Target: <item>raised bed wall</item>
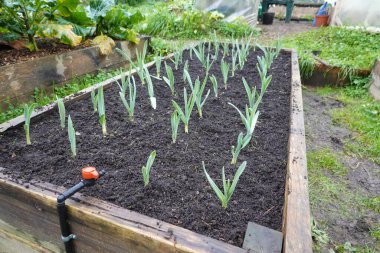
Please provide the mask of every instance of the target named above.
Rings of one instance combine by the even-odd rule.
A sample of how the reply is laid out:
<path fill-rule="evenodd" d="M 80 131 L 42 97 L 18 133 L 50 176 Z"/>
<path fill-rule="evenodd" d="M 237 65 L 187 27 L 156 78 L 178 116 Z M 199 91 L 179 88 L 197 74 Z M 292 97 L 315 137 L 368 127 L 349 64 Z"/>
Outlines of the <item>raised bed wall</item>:
<path fill-rule="evenodd" d="M 112 69 L 123 66 L 125 66 L 129 63 L 114 49 L 110 55 L 105 56 L 101 56 L 97 47 L 88 47 L 86 48 L 71 51 L 57 55 L 52 55 L 24 62 L 0 67 L 0 105 L 2 109 L 6 109 L 9 103 L 15 105 L 30 100 L 36 88 L 45 90 L 49 92 L 53 86 L 58 86 L 84 75 L 97 72 L 100 69 Z M 116 47 L 125 50 L 133 59 L 135 56 L 135 49 L 142 50 L 144 43 L 150 37 L 142 37 L 139 43 L 135 44 L 125 41 L 116 41 Z"/>
<path fill-rule="evenodd" d="M 78 239 L 74 241 L 77 252 L 197 252 L 256 252 L 237 247 L 158 220 L 97 199 L 77 194 L 68 201 L 69 221 L 73 233 L 77 235 Z M 10 177 L 0 172 L 0 236 L 7 236 L 40 252 L 63 252 L 63 244 L 61 240 L 58 219 L 55 206 L 56 196 L 65 189 L 46 183 L 32 182 L 26 186 L 13 181 Z M 310 223 L 310 214 L 308 196 L 308 185 L 303 117 L 302 92 L 297 55 L 293 49 L 291 58 L 292 71 L 291 94 L 290 129 L 288 147 L 288 156 L 283 225 L 283 253 L 312 253 L 312 245 Z M 107 87 L 113 83 L 115 79 L 111 79 L 87 89 L 77 95 L 73 95 L 65 99 L 66 103 L 88 96 L 92 90 L 102 85 Z M 23 122 L 22 116 L 0 126 L 0 132 Z M 52 109 L 55 105 L 49 105 L 34 115 L 43 113 Z"/>

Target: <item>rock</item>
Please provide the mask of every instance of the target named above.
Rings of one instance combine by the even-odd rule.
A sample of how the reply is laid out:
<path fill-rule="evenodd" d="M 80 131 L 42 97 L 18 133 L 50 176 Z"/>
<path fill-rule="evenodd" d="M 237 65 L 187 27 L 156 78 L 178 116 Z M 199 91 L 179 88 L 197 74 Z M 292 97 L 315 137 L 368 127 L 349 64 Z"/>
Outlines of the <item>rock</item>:
<path fill-rule="evenodd" d="M 371 73 L 371 75 L 372 79 L 371 79 L 369 91 L 372 96 L 377 100 L 380 100 L 380 59 L 379 57 L 376 61 Z"/>

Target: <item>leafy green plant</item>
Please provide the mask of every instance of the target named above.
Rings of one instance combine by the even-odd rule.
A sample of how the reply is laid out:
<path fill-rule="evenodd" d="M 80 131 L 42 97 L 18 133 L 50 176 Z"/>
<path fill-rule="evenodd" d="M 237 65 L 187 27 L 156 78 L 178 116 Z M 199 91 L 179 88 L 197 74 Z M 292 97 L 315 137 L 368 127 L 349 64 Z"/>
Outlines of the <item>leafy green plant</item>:
<path fill-rule="evenodd" d="M 172 103 L 174 108 L 177 112 L 180 118 L 184 124 L 185 128 L 185 133 L 188 133 L 188 126 L 191 114 L 194 107 L 196 98 L 196 93 L 195 95 L 194 90 L 191 95 L 188 97 L 186 88 L 184 88 L 184 111 L 182 111 L 182 110 L 178 104 L 173 100 L 172 99 Z"/>
<path fill-rule="evenodd" d="M 209 183 L 211 187 L 214 191 L 221 202 L 223 208 L 227 208 L 228 203 L 230 200 L 234 192 L 239 179 L 246 167 L 246 161 L 245 161 L 241 164 L 236 172 L 232 181 L 231 183 L 230 179 L 226 179 L 225 170 L 223 166 L 222 171 L 223 193 L 209 175 L 206 170 L 204 162 L 202 160 L 202 164 L 204 172 Z"/>
<path fill-rule="evenodd" d="M 225 89 L 227 89 L 227 85 L 229 69 L 230 67 L 229 63 L 225 62 L 222 58 L 221 63 L 221 65 L 220 66 L 223 78 L 224 86 Z"/>
<path fill-rule="evenodd" d="M 119 95 L 122 102 L 128 113 L 129 120 L 132 121 L 134 120 L 134 112 L 136 96 L 136 86 L 134 77 L 131 75 L 131 71 L 130 69 L 129 74 L 127 81 L 125 75 L 122 71 L 121 74 L 121 85 L 117 82 L 120 88 L 120 90 Z M 129 95 L 129 101 L 125 98 L 127 87 L 128 85 Z M 131 81 L 132 78 L 132 83 Z"/>
<path fill-rule="evenodd" d="M 216 97 L 218 97 L 218 83 L 216 78 L 213 74 L 210 78 L 210 79 L 212 83 L 213 88 L 215 96 Z"/>
<path fill-rule="evenodd" d="M 74 158 L 75 158 L 77 153 L 76 152 L 76 134 L 75 129 L 74 129 L 72 120 L 69 114 L 68 119 L 68 133 L 70 145 L 72 156 Z"/>
<path fill-rule="evenodd" d="M 261 102 L 261 99 L 258 98 L 257 97 L 256 88 L 257 87 L 253 87 L 251 88 L 248 84 L 245 78 L 243 76 L 242 80 L 246 91 L 247 97 L 248 95 L 249 104 L 249 108 L 252 108 L 254 112 L 257 108 L 259 103 Z M 256 102 L 254 101 L 256 100 Z"/>
<path fill-rule="evenodd" d="M 235 71 L 237 70 L 238 66 L 237 62 L 238 52 L 236 51 L 232 51 L 232 57 L 231 72 L 232 75 L 230 76 L 233 77 L 235 76 Z"/>
<path fill-rule="evenodd" d="M 183 72 L 183 80 L 185 83 L 186 79 L 186 71 L 188 73 L 189 66 L 188 61 L 187 59 L 184 65 Z"/>
<path fill-rule="evenodd" d="M 178 67 L 180 62 L 182 58 L 182 55 L 183 51 L 181 50 L 179 51 L 177 51 L 175 52 L 173 58 L 174 56 L 174 62 L 173 60 L 175 67 L 175 69 L 178 70 Z"/>
<path fill-rule="evenodd" d="M 205 62 L 206 75 L 208 75 L 211 68 L 214 62 L 214 60 L 210 62 L 210 54 L 208 54 Z"/>
<path fill-rule="evenodd" d="M 172 136 L 172 143 L 176 143 L 177 135 L 178 131 L 179 121 L 180 119 L 177 111 L 174 111 L 171 115 L 171 120 Z"/>
<path fill-rule="evenodd" d="M 156 155 L 156 150 L 152 151 L 148 158 L 146 165 L 142 167 L 142 171 L 144 183 L 144 187 L 145 187 L 149 184 L 150 178 L 150 174 L 151 168 L 155 159 Z"/>
<path fill-rule="evenodd" d="M 63 130 L 65 127 L 65 114 L 66 116 L 65 110 L 65 106 L 62 99 L 59 99 L 57 96 L 57 102 L 60 118 L 60 125 Z"/>
<path fill-rule="evenodd" d="M 105 135 L 106 137 L 107 133 L 106 123 L 105 110 L 104 95 L 103 86 L 100 86 L 98 89 L 98 107 L 99 121 L 102 127 L 102 131 L 104 137 Z"/>
<path fill-rule="evenodd" d="M 25 117 L 24 127 L 26 138 L 26 144 L 29 145 L 31 144 L 30 137 L 30 122 L 31 116 L 35 107 L 35 104 L 31 104 L 29 107 L 26 103 L 24 106 L 24 119 Z"/>
<path fill-rule="evenodd" d="M 154 94 L 154 89 L 153 84 L 149 71 L 145 65 L 144 67 L 145 75 L 147 83 L 148 91 L 149 96 L 152 108 L 155 109 L 156 109 L 157 104 L 156 103 L 156 98 Z"/>
<path fill-rule="evenodd" d="M 171 93 L 174 97 L 175 91 L 175 89 L 174 84 L 175 84 L 174 80 L 174 76 L 172 68 L 168 65 L 167 65 L 165 61 L 165 67 L 167 75 L 167 77 L 164 76 L 163 78 L 165 82 L 169 87 L 171 91 Z"/>
<path fill-rule="evenodd" d="M 224 57 L 229 55 L 229 46 L 230 46 L 228 42 L 224 42 L 226 43 L 223 43 L 223 59 Z"/>
<path fill-rule="evenodd" d="M 231 147 L 232 159 L 231 164 L 234 165 L 237 163 L 237 159 L 242 149 L 246 147 L 249 143 L 251 139 L 252 135 L 251 134 L 247 134 L 245 135 L 242 133 L 240 133 L 238 137 L 237 144 L 236 148 L 235 146 L 233 146 Z"/>
<path fill-rule="evenodd" d="M 92 90 L 91 93 L 91 100 L 93 105 L 94 111 L 95 112 L 97 112 L 98 96 L 99 95 L 97 95 L 95 90 Z"/>
<path fill-rule="evenodd" d="M 20 40 L 27 39 L 29 44 L 23 45 L 31 51 L 38 51 L 38 47 L 36 41 L 36 36 L 52 39 L 56 38 L 62 43 L 74 46 L 79 45 L 83 37 L 76 35 L 73 31 L 73 26 L 69 24 L 63 24 L 58 22 L 57 19 L 61 19 L 66 16 L 71 16 L 76 9 L 80 1 L 71 1 L 65 0 L 59 1 L 37 0 L 21 0 L 17 1 L 0 1 L 0 8 L 1 12 L 0 21 L 0 29 L 6 41 Z"/>
<path fill-rule="evenodd" d="M 156 77 L 159 78 L 160 78 L 161 66 L 162 60 L 161 56 L 157 56 L 153 59 L 155 60 L 156 72 Z"/>
<path fill-rule="evenodd" d="M 208 75 L 207 74 L 203 82 L 201 86 L 200 83 L 199 77 L 197 78 L 195 82 L 194 87 L 192 87 L 193 92 L 195 95 L 195 103 L 197 107 L 198 113 L 200 118 L 202 118 L 203 114 L 203 113 L 202 109 L 210 93 L 210 90 L 208 90 L 203 100 L 203 96 L 204 90 L 208 79 Z"/>

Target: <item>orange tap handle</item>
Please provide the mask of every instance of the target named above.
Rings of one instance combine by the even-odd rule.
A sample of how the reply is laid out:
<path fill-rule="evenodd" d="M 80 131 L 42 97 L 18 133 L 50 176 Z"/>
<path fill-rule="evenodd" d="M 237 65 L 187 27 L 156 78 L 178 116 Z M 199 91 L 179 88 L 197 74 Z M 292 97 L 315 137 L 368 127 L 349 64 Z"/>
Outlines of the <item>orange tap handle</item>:
<path fill-rule="evenodd" d="M 82 178 L 86 180 L 90 180 L 93 179 L 97 180 L 99 177 L 99 173 L 96 169 L 95 167 L 91 166 L 90 167 L 86 167 L 81 169 L 82 174 Z"/>

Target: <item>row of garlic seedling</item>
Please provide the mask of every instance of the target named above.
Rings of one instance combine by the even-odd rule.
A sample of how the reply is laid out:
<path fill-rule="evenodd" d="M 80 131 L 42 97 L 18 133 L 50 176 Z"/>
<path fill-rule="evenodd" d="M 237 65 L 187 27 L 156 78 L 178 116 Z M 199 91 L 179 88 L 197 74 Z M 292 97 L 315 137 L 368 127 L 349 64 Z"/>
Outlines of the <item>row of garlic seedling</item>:
<path fill-rule="evenodd" d="M 197 47 L 190 48 L 190 59 L 193 59 L 193 52 L 205 69 L 206 75 L 201 84 L 198 76 L 193 84 L 188 69 L 188 61 L 184 64 L 183 75 L 183 81 L 187 82 L 191 89 L 190 95 L 184 86 L 184 108 L 182 109 L 175 100 L 172 100 L 174 111 L 171 115 L 172 143 L 176 142 L 180 119 L 183 123 L 185 133 L 189 132 L 189 122 L 194 106 L 196 106 L 200 119 L 203 115 L 202 109 L 210 93 L 209 89 L 204 97 L 203 95 L 207 81 L 210 79 L 215 96 L 218 97 L 218 84 L 215 75 L 209 76 L 209 72 L 220 51 L 220 44 L 217 40 L 212 43 L 215 53 L 211 56 L 211 42 L 209 45 L 207 58 L 205 54 L 206 46 L 203 42 Z M 245 112 L 240 111 L 235 105 L 228 103 L 238 111 L 246 130 L 245 135 L 242 131 L 238 137 L 236 146 L 231 147 L 232 158 L 231 164 L 235 165 L 240 152 L 250 143 L 259 114 L 258 107 L 271 81 L 272 76 L 267 75 L 274 58 L 279 54 L 280 44 L 278 43 L 275 50 L 263 48 L 264 56 L 257 57 L 258 62 L 257 67 L 261 82 L 260 94 L 256 91 L 256 87 L 250 87 L 245 78 L 241 78 L 248 98 L 248 103 L 245 107 Z M 250 39 L 241 45 L 235 40 L 230 51 L 228 42 L 223 44 L 223 57 L 221 61 L 220 68 L 223 78 L 224 88 L 227 89 L 229 71 L 233 77 L 239 66 L 242 71 L 251 48 Z M 202 162 L 205 175 L 212 188 L 220 200 L 225 209 L 234 191 L 240 176 L 245 171 L 246 163 L 245 160 L 239 167 L 231 183 L 229 179 L 227 180 L 222 167 L 223 193 L 207 173 L 204 162 Z M 147 43 L 140 54 L 136 49 L 136 64 L 132 61 L 126 53 L 121 50 L 118 51 L 127 58 L 135 69 L 143 85 L 147 85 L 151 105 L 155 110 L 157 105 L 151 76 L 145 64 L 145 58 L 147 50 Z M 133 121 L 136 96 L 136 82 L 129 69 L 128 79 L 122 72 L 119 86 L 120 90 L 119 95 L 122 103 L 127 111 L 129 120 Z M 91 100 L 93 104 L 94 112 L 98 112 L 103 135 L 107 135 L 103 87 L 99 87 L 97 94 L 94 89 L 91 93 Z M 168 86 L 173 96 L 175 96 L 175 82 L 172 68 L 165 63 L 166 76 L 162 78 Z M 148 185 L 151 168 L 157 152 L 153 151 L 148 158 L 147 165 L 142 167 L 144 186 Z M 76 156 L 76 149 L 75 130 L 69 114 L 68 119 L 68 133 L 72 156 Z M 31 113 L 35 107 L 25 105 L 25 129 L 27 144 L 30 144 L 29 129 Z M 65 109 L 62 100 L 58 98 L 57 102 L 60 116 L 61 127 L 65 128 Z M 175 69 L 178 70 L 179 64 L 182 60 L 182 49 L 174 54 L 173 60 Z M 155 59 L 156 71 L 156 78 L 160 80 L 162 59 L 159 55 Z M 230 52 L 231 51 L 231 67 L 224 59 Z M 128 98 L 125 97 L 128 89 Z"/>

